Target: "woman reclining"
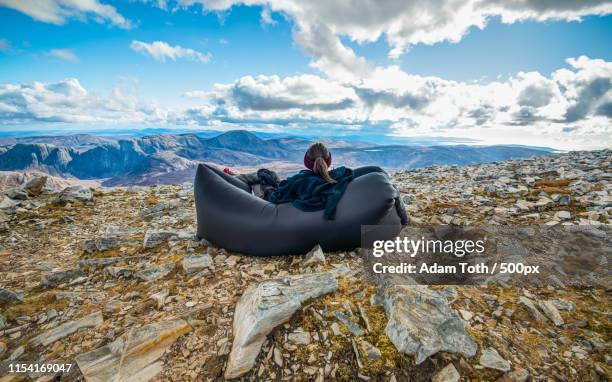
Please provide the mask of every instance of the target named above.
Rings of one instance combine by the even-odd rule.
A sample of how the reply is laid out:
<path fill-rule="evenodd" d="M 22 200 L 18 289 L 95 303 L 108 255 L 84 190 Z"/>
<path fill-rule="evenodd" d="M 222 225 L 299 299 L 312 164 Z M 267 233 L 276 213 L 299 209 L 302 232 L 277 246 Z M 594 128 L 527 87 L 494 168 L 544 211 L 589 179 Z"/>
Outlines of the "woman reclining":
<path fill-rule="evenodd" d="M 274 204 L 291 203 L 298 209 L 306 212 L 324 210 L 323 218 L 327 220 L 334 220 L 337 205 L 344 193 L 349 183 L 356 178 L 372 172 L 387 173 L 379 167 L 375 166 L 361 167 L 353 170 L 344 166 L 331 169 L 332 157 L 330 150 L 322 143 L 318 142 L 311 145 L 304 155 L 304 164 L 307 169 L 280 182 L 278 176 L 272 171 L 265 169 L 261 169 L 256 173 L 237 175 L 241 180 L 253 187 L 255 194 Z M 408 225 L 408 218 L 401 198 L 399 196 L 395 198 L 395 207 L 403 225 Z"/>

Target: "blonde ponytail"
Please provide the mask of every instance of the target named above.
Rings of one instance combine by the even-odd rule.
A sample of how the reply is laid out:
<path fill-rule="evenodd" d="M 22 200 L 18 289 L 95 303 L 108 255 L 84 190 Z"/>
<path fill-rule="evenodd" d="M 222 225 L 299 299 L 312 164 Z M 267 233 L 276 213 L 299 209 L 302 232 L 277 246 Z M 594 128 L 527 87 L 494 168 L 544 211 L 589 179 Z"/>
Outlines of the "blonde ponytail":
<path fill-rule="evenodd" d="M 313 172 L 322 178 L 329 183 L 336 183 L 336 181 L 330 176 L 329 172 L 329 168 L 326 162 L 323 158 L 323 157 L 320 156 L 315 159 L 313 168 Z"/>

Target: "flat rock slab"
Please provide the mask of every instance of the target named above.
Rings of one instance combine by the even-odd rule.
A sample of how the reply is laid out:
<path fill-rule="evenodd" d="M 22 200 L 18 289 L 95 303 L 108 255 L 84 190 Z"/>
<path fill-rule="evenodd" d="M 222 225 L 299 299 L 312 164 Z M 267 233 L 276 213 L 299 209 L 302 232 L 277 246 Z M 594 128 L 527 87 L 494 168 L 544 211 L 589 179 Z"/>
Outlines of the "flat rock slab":
<path fill-rule="evenodd" d="M 66 270 L 58 271 L 50 273 L 42 277 L 41 282 L 44 285 L 50 287 L 54 287 L 68 282 L 79 277 L 85 276 L 85 273 L 80 269 L 68 269 Z"/>
<path fill-rule="evenodd" d="M 162 278 L 168 275 L 174 268 L 174 264 L 165 264 L 158 267 L 150 268 L 140 271 L 135 274 L 136 277 L 148 282 L 157 280 Z"/>
<path fill-rule="evenodd" d="M 335 275 L 331 272 L 326 272 L 291 276 L 263 281 L 249 286 L 241 298 L 236 307 L 233 324 L 234 340 L 225 371 L 225 378 L 229 379 L 238 377 L 246 373 L 254 366 L 256 358 L 268 334 L 277 326 L 289 320 L 294 313 L 299 309 L 304 301 L 335 291 L 339 287 Z"/>
<path fill-rule="evenodd" d="M 191 275 L 201 271 L 212 266 L 212 258 L 208 253 L 203 255 L 197 255 L 187 256 L 183 258 L 182 265 L 185 272 L 189 275 Z"/>
<path fill-rule="evenodd" d="M 193 238 L 195 235 L 195 231 L 188 229 L 179 230 L 171 229 L 167 229 L 163 230 L 150 230 L 146 231 L 143 243 L 144 248 L 152 248 L 165 242 L 172 240 L 185 240 Z"/>
<path fill-rule="evenodd" d="M 181 336 L 191 331 L 191 326 L 184 320 L 178 319 L 150 324 L 126 333 L 111 343 L 90 352 L 79 355 L 75 359 L 81 371 L 87 382 L 145 382 L 151 380 L 162 371 L 163 367 L 162 363 L 157 361 L 172 344 Z"/>
<path fill-rule="evenodd" d="M 366 358 L 371 361 L 376 360 L 378 360 L 382 358 L 382 354 L 380 350 L 375 346 L 368 342 L 364 340 L 362 341 L 361 342 L 361 347 Z"/>
<path fill-rule="evenodd" d="M 348 330 L 354 335 L 360 337 L 364 335 L 364 333 L 362 329 L 357 324 L 350 320 L 350 318 L 343 313 L 339 311 L 335 311 L 337 312 L 334 312 L 334 316 L 341 322 L 345 325 Z"/>
<path fill-rule="evenodd" d="M 501 357 L 495 348 L 490 347 L 483 350 L 481 356 L 479 360 L 479 364 L 487 368 L 498 370 L 504 372 L 510 371 L 510 363 L 506 360 Z"/>
<path fill-rule="evenodd" d="M 539 311 L 532 300 L 527 297 L 523 296 L 519 296 L 518 304 L 521 304 L 525 306 L 530 313 L 533 318 L 537 321 L 543 322 L 546 321 L 546 317 Z"/>
<path fill-rule="evenodd" d="M 107 257 L 103 258 L 96 258 L 79 260 L 78 264 L 80 267 L 104 267 L 128 259 L 128 257 Z"/>
<path fill-rule="evenodd" d="M 89 327 L 96 327 L 102 325 L 103 321 L 103 316 L 101 312 L 97 311 L 80 319 L 62 324 L 57 327 L 47 331 L 32 339 L 29 343 L 33 346 L 43 345 L 47 346 L 78 331 L 79 329 Z"/>
<path fill-rule="evenodd" d="M 544 301 L 539 301 L 539 305 L 542 310 L 546 316 L 553 322 L 555 326 L 561 326 L 565 323 L 557 308 L 552 300 L 542 300 Z"/>
<path fill-rule="evenodd" d="M 311 336 L 309 332 L 305 331 L 301 328 L 298 328 L 298 330 L 288 334 L 287 338 L 289 341 L 299 345 L 306 345 L 310 344 L 311 340 Z"/>
<path fill-rule="evenodd" d="M 92 253 L 105 251 L 119 247 L 123 243 L 127 242 L 126 238 L 122 238 L 117 236 L 108 236 L 84 241 L 82 244 L 82 248 L 85 253 Z"/>
<path fill-rule="evenodd" d="M 23 299 L 16 293 L 6 289 L 2 288 L 0 288 L 0 303 L 17 304 L 23 302 Z"/>
<path fill-rule="evenodd" d="M 14 201 L 7 196 L 1 196 L 0 199 L 0 209 L 10 209 L 16 207 L 19 203 Z"/>
<path fill-rule="evenodd" d="M 424 286 L 416 285 L 412 286 L 404 285 L 395 285 L 385 289 L 383 295 L 383 304 L 389 319 L 385 331 L 387 335 L 398 350 L 407 354 L 415 355 L 417 364 L 421 363 L 430 356 L 440 351 L 458 353 L 468 357 L 474 356 L 479 348 L 465 329 L 465 323 L 451 308 L 443 295 Z"/>

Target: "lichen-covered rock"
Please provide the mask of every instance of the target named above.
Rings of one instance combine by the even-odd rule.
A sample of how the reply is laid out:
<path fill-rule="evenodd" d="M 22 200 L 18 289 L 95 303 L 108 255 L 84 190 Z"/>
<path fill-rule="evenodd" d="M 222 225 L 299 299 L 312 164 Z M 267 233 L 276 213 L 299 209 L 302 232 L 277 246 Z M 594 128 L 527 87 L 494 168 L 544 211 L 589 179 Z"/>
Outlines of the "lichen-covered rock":
<path fill-rule="evenodd" d="M 7 289 L 1 288 L 0 289 L 0 303 L 10 304 L 14 304 L 21 303 L 23 300 L 18 294 L 14 292 Z M 0 318 L 0 326 L 2 320 Z"/>
<path fill-rule="evenodd" d="M 320 245 L 316 245 L 313 249 L 306 254 L 302 262 L 302 266 L 306 267 L 318 264 L 324 264 L 326 260 L 325 255 Z"/>
<path fill-rule="evenodd" d="M 19 205 L 19 203 L 13 200 L 7 196 L 2 195 L 1 197 L 0 195 L 0 210 L 8 210 L 13 208 Z"/>
<path fill-rule="evenodd" d="M 66 322 L 35 337 L 30 341 L 30 345 L 35 346 L 42 345 L 47 346 L 57 341 L 74 333 L 80 329 L 90 327 L 96 327 L 102 325 L 103 321 L 103 317 L 101 311 L 97 311 L 93 313 L 74 321 Z"/>
<path fill-rule="evenodd" d="M 154 267 L 145 269 L 136 273 L 135 276 L 145 281 L 151 282 L 162 278 L 166 276 L 175 268 L 175 264 L 164 264 L 158 267 Z"/>
<path fill-rule="evenodd" d="M 76 363 L 87 381 L 116 381 L 145 382 L 151 380 L 162 371 L 162 365 L 158 360 L 171 345 L 181 336 L 192 330 L 191 326 L 185 321 L 181 319 L 175 319 L 146 325 L 136 329 L 129 330 L 123 335 L 114 341 L 102 347 L 87 353 L 82 354 L 76 357 Z"/>
<path fill-rule="evenodd" d="M 77 269 L 69 269 L 58 271 L 52 272 L 48 274 L 43 276 L 40 283 L 48 287 L 54 287 L 68 282 L 72 280 L 85 275 L 81 269 L 75 268 Z"/>
<path fill-rule="evenodd" d="M 25 192 L 23 190 L 17 189 L 12 189 L 7 192 L 7 196 L 11 199 L 16 200 L 25 200 L 29 199 L 29 195 Z"/>
<path fill-rule="evenodd" d="M 249 371 L 255 365 L 255 360 L 266 337 L 275 327 L 289 320 L 294 313 L 298 310 L 304 301 L 335 291 L 338 286 L 335 276 L 329 272 L 291 276 L 269 280 L 249 286 L 239 301 L 234 314 L 234 340 L 225 371 L 225 377 L 229 379 L 238 377 Z"/>
<path fill-rule="evenodd" d="M 82 248 L 84 252 L 90 254 L 96 252 L 100 252 L 105 251 L 116 248 L 122 243 L 126 241 L 126 240 L 120 237 L 114 236 L 107 236 L 99 238 L 84 241 L 82 244 Z"/>
<path fill-rule="evenodd" d="M 533 318 L 537 321 L 546 321 L 546 317 L 539 311 L 532 300 L 525 296 L 520 296 L 522 297 L 519 297 L 518 303 L 521 304 L 527 308 Z"/>
<path fill-rule="evenodd" d="M 470 358 L 476 354 L 478 347 L 476 343 L 465 330 L 465 322 L 451 308 L 444 296 L 437 292 L 424 286 L 416 285 L 412 286 L 404 285 L 398 285 L 385 288 L 383 296 L 383 304 L 387 313 L 388 321 L 385 332 L 391 341 L 399 351 L 416 356 L 416 363 L 420 364 L 428 357 L 441 351 L 461 354 Z"/>
<path fill-rule="evenodd" d="M 79 185 L 67 187 L 60 192 L 58 196 L 58 202 L 62 203 L 75 202 L 87 202 L 93 200 L 93 194 L 89 188 Z"/>
<path fill-rule="evenodd" d="M 501 371 L 506 372 L 510 370 L 510 363 L 506 360 L 501 357 L 495 348 L 490 347 L 483 349 L 483 350 L 479 360 L 480 365 L 484 366 L 484 367 Z"/>
<path fill-rule="evenodd" d="M 145 248 L 151 248 L 159 245 L 165 242 L 172 240 L 186 240 L 194 238 L 195 233 L 193 230 L 187 229 L 175 230 L 177 229 L 165 229 L 155 230 L 154 229 L 146 231 L 143 244 Z"/>
<path fill-rule="evenodd" d="M 382 354 L 380 350 L 375 346 L 365 340 L 364 340 L 362 341 L 361 342 L 361 346 L 363 350 L 365 356 L 368 360 L 373 361 L 378 360 L 382 358 Z"/>
<path fill-rule="evenodd" d="M 541 300 L 538 304 L 544 313 L 556 326 L 560 326 L 564 324 L 564 321 L 552 300 Z"/>
<path fill-rule="evenodd" d="M 45 176 L 36 176 L 25 183 L 22 189 L 31 197 L 35 197 L 41 195 L 46 184 L 48 178 Z"/>
<path fill-rule="evenodd" d="M 188 256 L 184 257 L 182 263 L 183 269 L 185 273 L 189 275 L 194 274 L 208 268 L 212 267 L 212 260 L 210 254 L 205 254 L 203 255 L 196 255 Z"/>

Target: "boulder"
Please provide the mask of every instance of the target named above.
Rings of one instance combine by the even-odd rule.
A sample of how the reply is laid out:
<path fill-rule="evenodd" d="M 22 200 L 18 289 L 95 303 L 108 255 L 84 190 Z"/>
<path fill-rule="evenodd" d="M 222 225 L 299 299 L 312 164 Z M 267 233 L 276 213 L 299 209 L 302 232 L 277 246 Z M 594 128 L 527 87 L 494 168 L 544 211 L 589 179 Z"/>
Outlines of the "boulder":
<path fill-rule="evenodd" d="M 225 372 L 225 378 L 229 379 L 238 377 L 246 373 L 254 366 L 256 358 L 268 334 L 277 326 L 289 320 L 294 313 L 298 310 L 304 301 L 335 291 L 339 285 L 333 273 L 326 272 L 291 276 L 263 281 L 249 286 L 236 306 L 233 325 L 234 339 Z"/>
<path fill-rule="evenodd" d="M 77 185 L 75 186 L 69 186 L 62 190 L 58 196 L 58 202 L 62 203 L 75 202 L 79 201 L 84 202 L 93 201 L 93 195 L 90 189 L 83 186 Z"/>
<path fill-rule="evenodd" d="M 47 176 L 36 176 L 27 182 L 23 187 L 23 191 L 27 193 L 30 197 L 35 197 L 41 195 L 45 186 L 47 182 Z"/>
<path fill-rule="evenodd" d="M 6 209 L 10 209 L 15 207 L 20 204 L 17 202 L 16 202 L 7 196 L 0 196 L 0 210 Z"/>
<path fill-rule="evenodd" d="M 484 349 L 479 360 L 480 365 L 487 368 L 498 370 L 504 372 L 510 371 L 510 363 L 506 360 L 501 357 L 495 348 L 489 347 Z"/>
<path fill-rule="evenodd" d="M 432 355 L 442 351 L 462 354 L 466 357 L 471 357 L 476 354 L 478 347 L 476 343 L 465 330 L 466 323 L 451 308 L 445 297 L 438 292 L 421 285 L 394 285 L 386 288 L 383 293 L 383 305 L 387 313 L 388 321 L 385 332 L 398 351 L 416 356 L 416 363 L 419 364 Z"/>
<path fill-rule="evenodd" d="M 29 199 L 29 195 L 25 192 L 21 190 L 17 189 L 12 189 L 7 192 L 7 196 L 12 199 L 15 200 L 25 200 Z"/>
<path fill-rule="evenodd" d="M 324 253 L 320 245 L 316 245 L 311 251 L 306 254 L 302 262 L 302 266 L 306 267 L 318 264 L 324 264 L 326 260 L 325 257 Z"/>

